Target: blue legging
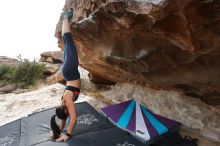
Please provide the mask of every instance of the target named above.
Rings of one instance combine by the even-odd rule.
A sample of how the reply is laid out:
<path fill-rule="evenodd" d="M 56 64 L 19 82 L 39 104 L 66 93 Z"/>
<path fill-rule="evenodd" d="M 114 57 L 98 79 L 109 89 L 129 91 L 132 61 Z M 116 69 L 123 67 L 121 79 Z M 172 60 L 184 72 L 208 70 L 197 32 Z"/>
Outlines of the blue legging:
<path fill-rule="evenodd" d="M 63 34 L 64 44 L 64 61 L 62 69 L 62 74 L 65 80 L 68 81 L 80 79 L 80 75 L 78 69 L 78 57 L 76 48 L 72 38 L 72 34 L 69 32 Z"/>

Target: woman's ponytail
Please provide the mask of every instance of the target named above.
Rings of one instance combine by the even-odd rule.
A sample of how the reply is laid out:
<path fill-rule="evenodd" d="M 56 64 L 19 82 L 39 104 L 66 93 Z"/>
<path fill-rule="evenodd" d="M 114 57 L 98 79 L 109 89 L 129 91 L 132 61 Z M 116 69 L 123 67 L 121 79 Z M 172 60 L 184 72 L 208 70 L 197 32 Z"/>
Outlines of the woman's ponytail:
<path fill-rule="evenodd" d="M 56 122 L 56 114 L 52 116 L 51 119 L 50 123 L 51 127 L 51 129 L 53 133 L 52 139 L 54 139 L 54 140 L 58 138 L 59 138 L 59 137 L 61 133 L 61 131 L 59 127 Z"/>

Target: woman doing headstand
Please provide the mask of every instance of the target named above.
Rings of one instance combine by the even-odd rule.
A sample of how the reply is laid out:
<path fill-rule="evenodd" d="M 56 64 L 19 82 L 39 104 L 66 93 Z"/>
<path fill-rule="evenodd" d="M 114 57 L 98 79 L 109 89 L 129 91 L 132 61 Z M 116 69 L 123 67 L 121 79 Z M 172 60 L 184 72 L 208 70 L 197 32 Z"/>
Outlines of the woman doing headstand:
<path fill-rule="evenodd" d="M 53 138 L 57 141 L 64 141 L 68 140 L 71 136 L 75 126 L 77 119 L 74 102 L 77 100 L 80 92 L 80 75 L 78 69 L 78 57 L 76 48 L 74 44 L 71 32 L 69 19 L 70 20 L 71 19 L 73 15 L 73 11 L 69 10 L 63 14 L 62 34 L 64 42 L 64 61 L 62 69 L 62 74 L 64 78 L 66 81 L 66 85 L 62 98 L 62 104 L 60 107 L 56 108 L 56 115 L 52 116 L 51 121 L 51 128 L 53 132 Z M 61 131 L 64 129 L 67 117 L 70 117 L 70 122 L 67 129 L 66 133 L 60 136 Z M 62 119 L 61 125 L 58 127 L 56 124 L 55 120 L 55 116 L 59 117 L 58 118 Z"/>

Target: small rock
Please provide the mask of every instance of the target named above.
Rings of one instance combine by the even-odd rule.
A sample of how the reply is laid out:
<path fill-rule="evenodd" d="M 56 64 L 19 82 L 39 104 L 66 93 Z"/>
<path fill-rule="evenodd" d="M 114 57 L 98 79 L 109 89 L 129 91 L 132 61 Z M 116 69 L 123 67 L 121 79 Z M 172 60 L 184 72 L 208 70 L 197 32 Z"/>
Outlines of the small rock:
<path fill-rule="evenodd" d="M 47 63 L 45 67 L 44 74 L 48 74 L 46 75 L 50 74 L 49 75 L 53 74 L 57 71 L 58 71 L 61 65 L 62 64 L 53 64 Z"/>
<path fill-rule="evenodd" d="M 41 56 L 41 59 L 40 57 L 39 62 L 46 62 L 46 58 Z"/>
<path fill-rule="evenodd" d="M 47 57 L 46 60 L 46 62 L 51 63 L 53 63 L 53 58 L 51 57 Z"/>
<path fill-rule="evenodd" d="M 20 61 L 16 59 L 11 58 L 4 56 L 0 56 L 0 64 L 9 65 L 16 65 L 20 63 Z"/>
<path fill-rule="evenodd" d="M 5 85 L 7 86 L 0 87 L 0 92 L 6 93 L 10 93 L 16 89 L 17 88 L 13 85 Z"/>
<path fill-rule="evenodd" d="M 41 57 L 47 58 L 51 57 L 52 59 L 52 61 L 50 60 L 48 60 L 52 62 L 49 63 L 62 63 L 63 61 L 63 57 L 64 53 L 61 51 L 50 51 L 52 52 L 47 52 L 41 53 Z"/>
<path fill-rule="evenodd" d="M 61 70 L 58 70 L 56 73 L 50 76 L 46 79 L 47 82 L 51 84 L 60 83 L 64 83 L 65 81 L 62 75 Z"/>

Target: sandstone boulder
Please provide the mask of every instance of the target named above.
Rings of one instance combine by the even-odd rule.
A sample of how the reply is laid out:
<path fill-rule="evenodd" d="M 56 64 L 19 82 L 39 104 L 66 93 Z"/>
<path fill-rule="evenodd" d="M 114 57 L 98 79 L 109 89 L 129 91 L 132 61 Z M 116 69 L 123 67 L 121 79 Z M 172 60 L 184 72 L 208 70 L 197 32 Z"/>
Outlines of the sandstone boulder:
<path fill-rule="evenodd" d="M 17 64 L 21 62 L 19 60 L 8 57 L 4 56 L 0 56 L 0 64 L 9 65 L 17 65 Z"/>
<path fill-rule="evenodd" d="M 196 97 L 209 104 L 214 105 L 220 105 L 220 45 L 220 1 L 218 0 L 129 0 L 67 0 L 63 9 L 65 11 L 69 8 L 74 8 L 74 16 L 72 20 L 72 33 L 79 55 L 80 65 L 98 76 L 113 82 L 128 82 L 142 84 L 149 84 L 153 87 L 157 88 L 172 89 L 179 90 L 190 96 Z M 61 27 L 62 21 L 60 20 L 57 25 L 56 32 L 56 37 L 58 38 L 59 46 L 63 49 L 64 44 L 61 35 Z"/>
<path fill-rule="evenodd" d="M 42 55 L 39 60 L 39 62 L 46 62 L 46 57 L 42 57 Z"/>
<path fill-rule="evenodd" d="M 63 52 L 61 51 L 49 51 L 51 52 L 47 52 L 41 53 L 41 57 L 39 61 L 43 62 L 56 63 L 62 63 L 63 61 Z"/>
<path fill-rule="evenodd" d="M 51 63 L 53 63 L 53 58 L 51 57 L 47 57 L 46 60 L 46 62 Z"/>
<path fill-rule="evenodd" d="M 61 72 L 60 70 L 62 65 L 63 59 L 63 52 L 61 51 L 51 51 L 49 52 L 45 52 L 41 53 L 41 59 L 40 57 L 39 62 L 46 64 L 44 72 L 45 77 L 46 75 L 46 80 L 47 82 L 52 84 L 57 83 L 64 83 L 64 80 L 61 74 Z"/>
<path fill-rule="evenodd" d="M 89 73 L 88 76 L 90 81 L 95 84 L 108 85 L 113 85 L 116 83 L 111 81 L 110 81 L 104 78 L 99 76 L 96 74 Z"/>
<path fill-rule="evenodd" d="M 61 70 L 57 70 L 59 71 L 55 71 L 57 72 L 52 75 L 47 77 L 46 81 L 51 84 L 60 83 L 64 84 L 65 82 L 65 81 L 62 75 Z"/>
<path fill-rule="evenodd" d="M 14 85 L 10 84 L 11 85 L 6 85 L 2 87 L 0 87 L 0 93 L 9 93 L 15 90 L 16 88 Z"/>
<path fill-rule="evenodd" d="M 61 64 L 54 64 L 46 63 L 45 70 L 44 69 L 44 74 L 50 75 L 53 74 L 59 70 L 61 66 Z"/>

